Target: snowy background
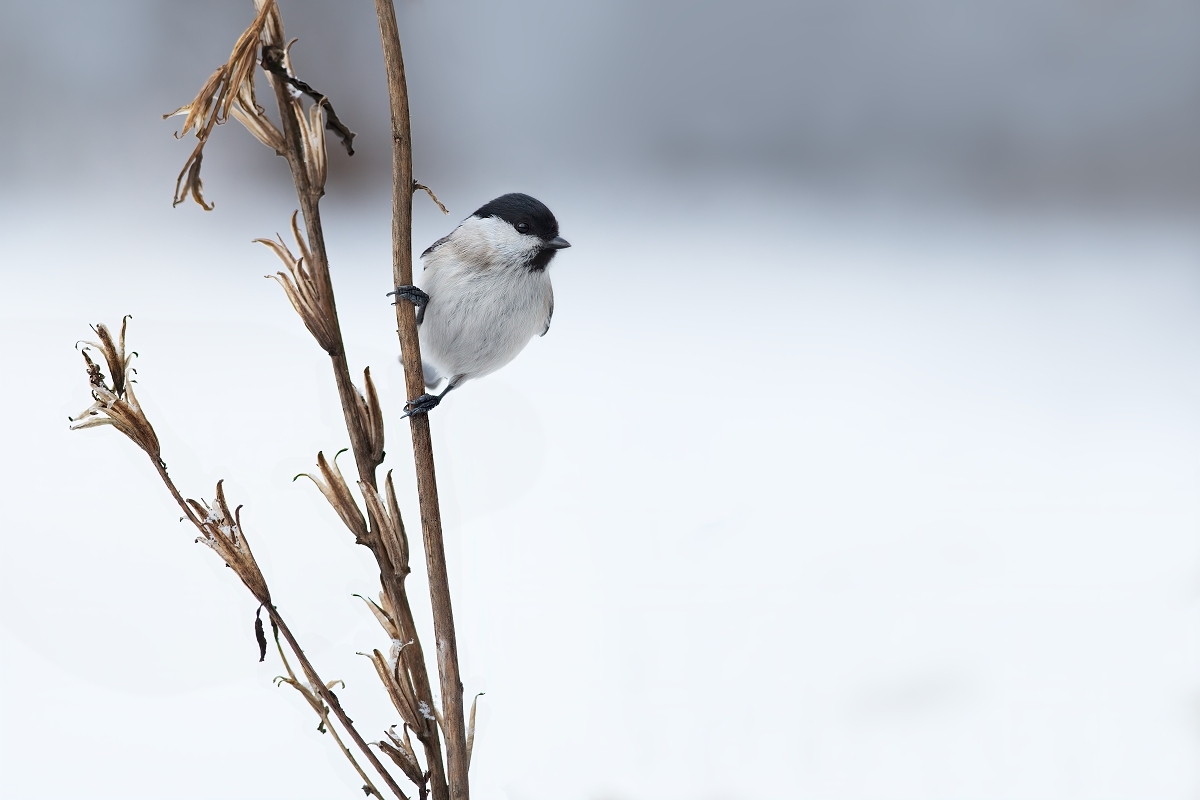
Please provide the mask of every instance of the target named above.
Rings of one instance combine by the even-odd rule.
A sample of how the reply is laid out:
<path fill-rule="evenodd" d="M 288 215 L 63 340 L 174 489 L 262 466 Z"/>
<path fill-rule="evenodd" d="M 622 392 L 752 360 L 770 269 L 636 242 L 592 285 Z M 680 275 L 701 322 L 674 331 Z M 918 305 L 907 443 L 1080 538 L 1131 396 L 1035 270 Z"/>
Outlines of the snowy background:
<path fill-rule="evenodd" d="M 752 798 L 1194 798 L 1200 789 L 1200 241 L 1194 222 L 1200 199 L 1200 7 L 1187 2 L 1022 2 L 484 3 L 400 3 L 413 106 L 417 174 L 452 209 L 450 219 L 415 198 L 418 250 L 496 194 L 525 190 L 550 204 L 573 247 L 555 260 L 555 324 L 507 369 L 452 395 L 433 417 L 466 693 L 484 692 L 471 776 L 479 800 L 748 800 Z M 375 591 L 373 568 L 311 484 L 291 478 L 347 444 L 327 361 L 267 275 L 278 263 L 251 239 L 283 231 L 295 202 L 285 166 L 234 123 L 216 132 L 203 168 L 213 212 L 169 204 L 175 175 L 190 150 L 158 116 L 189 100 L 249 20 L 250 2 L 0 2 L 0 33 L 7 124 L 0 128 L 0 318 L 5 456 L 0 487 L 0 794 L 7 798 L 321 798 L 358 796 L 358 782 L 297 694 L 270 685 L 279 663 L 256 664 L 252 599 L 184 524 L 142 453 L 110 429 L 67 432 L 67 418 L 90 403 L 75 341 L 129 312 L 142 398 L 184 493 L 205 498 L 224 477 L 282 611 L 368 736 L 396 721 L 362 652 L 385 640 L 354 594 Z M 391 415 L 388 449 L 411 527 L 417 520 L 389 288 L 388 127 L 382 63 L 371 3 L 282 2 L 296 66 L 359 134 L 353 159 L 333 151 L 324 220 L 352 367 L 371 366 Z M 418 614 L 426 607 L 419 573 L 410 580 Z"/>

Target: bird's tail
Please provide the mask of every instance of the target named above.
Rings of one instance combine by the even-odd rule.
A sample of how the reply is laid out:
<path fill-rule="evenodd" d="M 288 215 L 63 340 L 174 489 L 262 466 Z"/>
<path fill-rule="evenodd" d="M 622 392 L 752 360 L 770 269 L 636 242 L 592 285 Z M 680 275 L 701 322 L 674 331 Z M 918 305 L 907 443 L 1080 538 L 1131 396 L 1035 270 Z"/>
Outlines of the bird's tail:
<path fill-rule="evenodd" d="M 435 367 L 428 362 L 423 360 L 422 362 L 423 378 L 427 389 L 433 389 L 442 379 L 442 377 Z"/>
<path fill-rule="evenodd" d="M 433 365 L 428 362 L 423 360 L 422 365 L 423 378 L 426 388 L 431 390 L 444 378 Z M 403 366 L 403 359 L 399 357 L 397 359 Z"/>

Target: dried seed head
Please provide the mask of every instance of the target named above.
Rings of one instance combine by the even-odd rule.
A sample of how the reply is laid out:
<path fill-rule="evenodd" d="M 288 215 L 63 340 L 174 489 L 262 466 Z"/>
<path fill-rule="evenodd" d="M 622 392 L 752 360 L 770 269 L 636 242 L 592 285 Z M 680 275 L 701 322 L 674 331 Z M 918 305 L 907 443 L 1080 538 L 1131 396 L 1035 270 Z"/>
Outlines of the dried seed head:
<path fill-rule="evenodd" d="M 410 571 L 409 562 L 409 552 L 406 534 L 395 499 L 390 471 L 386 480 L 387 505 L 371 485 L 362 481 L 357 482 L 366 502 L 368 513 L 372 523 L 372 528 L 377 531 L 384 545 L 395 576 L 402 581 Z"/>
<path fill-rule="evenodd" d="M 71 420 L 71 429 L 80 429 L 105 425 L 112 425 L 144 450 L 157 463 L 161 463 L 161 448 L 155 432 L 138 403 L 132 388 L 132 360 L 134 353 L 125 353 L 125 339 L 128 316 L 123 319 L 119 337 L 115 340 L 107 326 L 100 324 L 92 326 L 99 342 L 82 342 L 81 353 L 85 361 L 93 404 Z M 100 351 L 108 371 L 107 378 L 101 367 L 91 358 L 89 351 L 93 348 Z"/>
<path fill-rule="evenodd" d="M 216 498 L 211 507 L 207 502 L 190 499 L 186 501 L 194 513 L 193 522 L 201 529 L 201 535 L 196 541 L 205 544 L 214 550 L 237 575 L 260 603 L 270 605 L 270 595 L 265 581 L 242 530 L 240 519 L 240 505 L 232 513 L 228 506 L 223 489 L 223 480 L 216 485 Z"/>
<path fill-rule="evenodd" d="M 332 463 L 325 458 L 323 452 L 319 452 L 317 463 L 319 471 L 318 475 L 303 473 L 295 477 L 307 477 L 315 483 L 347 527 L 355 536 L 357 544 L 367 544 L 371 540 L 366 520 L 354 499 L 342 474 L 336 463 L 336 457 L 346 450 L 336 453 Z"/>
<path fill-rule="evenodd" d="M 403 739 L 394 732 L 395 726 L 384 732 L 390 741 L 380 741 L 375 744 L 393 760 L 410 780 L 422 788 L 428 776 L 421 768 L 407 733 L 408 727 L 406 724 Z"/>
<path fill-rule="evenodd" d="M 333 296 L 327 291 L 327 283 L 317 272 L 312 255 L 298 227 L 298 212 L 294 212 L 291 221 L 292 234 L 301 257 L 296 257 L 282 240 L 258 239 L 254 240 L 269 247 L 280 259 L 286 267 L 286 272 L 281 271 L 270 277 L 281 285 L 290 302 L 318 343 L 327 353 L 334 354 L 338 349 L 338 332 Z"/>
<path fill-rule="evenodd" d="M 428 714 L 429 704 L 425 700 L 417 698 L 411 673 L 404 663 L 404 659 L 398 659 L 395 664 L 390 664 L 388 659 L 377 648 L 369 654 L 361 654 L 371 659 L 379 677 L 402 720 L 417 733 L 418 737 L 424 739 L 433 731 L 429 723 L 435 718 Z"/>
<path fill-rule="evenodd" d="M 364 393 L 358 393 L 358 413 L 370 447 L 370 456 L 373 464 L 377 466 L 383 461 L 384 453 L 384 434 L 383 415 L 379 398 L 368 367 L 364 371 Z"/>

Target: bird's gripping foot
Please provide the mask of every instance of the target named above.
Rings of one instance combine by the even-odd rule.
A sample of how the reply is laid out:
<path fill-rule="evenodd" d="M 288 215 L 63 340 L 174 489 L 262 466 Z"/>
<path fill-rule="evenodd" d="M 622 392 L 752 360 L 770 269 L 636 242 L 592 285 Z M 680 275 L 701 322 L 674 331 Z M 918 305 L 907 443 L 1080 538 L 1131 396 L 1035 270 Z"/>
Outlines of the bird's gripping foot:
<path fill-rule="evenodd" d="M 426 414 L 431 410 L 439 405 L 444 397 L 466 379 L 464 374 L 459 374 L 450 379 L 445 388 L 437 395 L 425 393 L 405 405 L 405 412 L 401 418 L 422 414 Z"/>
<path fill-rule="evenodd" d="M 441 395 L 435 395 L 426 393 L 413 400 L 406 403 L 403 418 L 422 414 L 426 414 L 431 410 L 439 405 L 445 392 Z"/>
<path fill-rule="evenodd" d="M 397 287 L 393 292 L 389 292 L 387 296 L 395 296 L 398 300 L 406 300 L 415 306 L 418 311 L 418 324 L 422 321 L 426 305 L 429 303 L 429 295 L 414 285 L 403 285 Z"/>
<path fill-rule="evenodd" d="M 423 307 L 428 303 L 429 297 L 424 291 L 413 285 L 403 285 L 395 288 L 395 291 L 389 292 L 387 296 L 394 296 L 398 299 L 406 300 L 419 308 Z"/>

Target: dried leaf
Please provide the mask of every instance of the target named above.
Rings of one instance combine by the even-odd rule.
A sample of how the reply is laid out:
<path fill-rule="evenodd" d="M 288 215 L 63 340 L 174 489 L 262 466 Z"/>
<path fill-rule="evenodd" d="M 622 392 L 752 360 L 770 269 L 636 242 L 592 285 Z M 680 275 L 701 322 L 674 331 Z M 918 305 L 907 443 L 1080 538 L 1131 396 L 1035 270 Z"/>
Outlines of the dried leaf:
<path fill-rule="evenodd" d="M 390 639 L 397 640 L 401 638 L 400 633 L 395 623 L 389 615 L 378 605 L 369 599 L 359 595 L 355 595 L 364 601 L 385 631 L 388 635 Z"/>
<path fill-rule="evenodd" d="M 343 124 L 325 95 L 318 92 L 309 85 L 292 74 L 285 49 L 277 45 L 271 45 L 263 48 L 262 64 L 265 71 L 283 81 L 294 89 L 308 96 L 318 105 L 323 105 L 326 111 L 326 122 L 324 127 L 335 132 L 349 155 L 354 155 L 353 140 L 356 135 Z"/>
<path fill-rule="evenodd" d="M 281 156 L 286 149 L 282 133 L 278 130 L 258 104 L 255 94 L 254 81 L 250 79 L 241 84 L 235 97 L 235 101 L 230 110 L 232 115 L 261 142 Z"/>
<path fill-rule="evenodd" d="M 486 693 L 477 693 L 474 698 L 471 707 L 466 737 L 466 761 L 468 768 L 471 760 L 475 733 L 477 701 L 482 696 Z"/>
<path fill-rule="evenodd" d="M 204 142 L 202 141 L 195 148 L 177 178 L 173 207 L 177 206 L 189 196 L 206 211 L 212 211 L 215 205 L 206 202 L 203 196 L 203 185 L 200 176 L 200 171 L 202 163 Z"/>
<path fill-rule="evenodd" d="M 198 143 L 181 170 L 177 179 L 173 205 L 177 206 L 190 195 L 206 212 L 214 207 L 203 199 L 200 175 L 204 147 L 215 126 L 224 123 L 232 112 L 258 138 L 269 146 L 274 146 L 271 134 L 274 127 L 262 114 L 254 99 L 254 73 L 259 41 L 269 20 L 278 20 L 278 11 L 273 0 L 256 1 L 257 12 L 253 21 L 237 40 L 227 62 L 212 73 L 191 103 L 165 115 L 164 119 L 186 113 L 183 126 L 176 135 L 181 138 L 194 129 Z M 282 146 L 282 136 L 278 136 L 278 141 Z"/>
<path fill-rule="evenodd" d="M 267 642 L 264 629 L 261 618 L 262 605 L 260 605 L 256 613 L 256 617 L 254 625 L 254 629 L 256 640 L 259 646 L 260 654 L 259 662 L 261 663 L 265 661 L 267 646 Z"/>
<path fill-rule="evenodd" d="M 182 114 L 187 114 L 183 126 L 176 134 L 176 138 L 181 138 L 194 128 L 200 129 L 202 121 L 209 117 L 228 70 L 226 65 L 221 65 L 210 76 L 192 102 L 168 114 L 163 115 L 164 120 Z"/>

